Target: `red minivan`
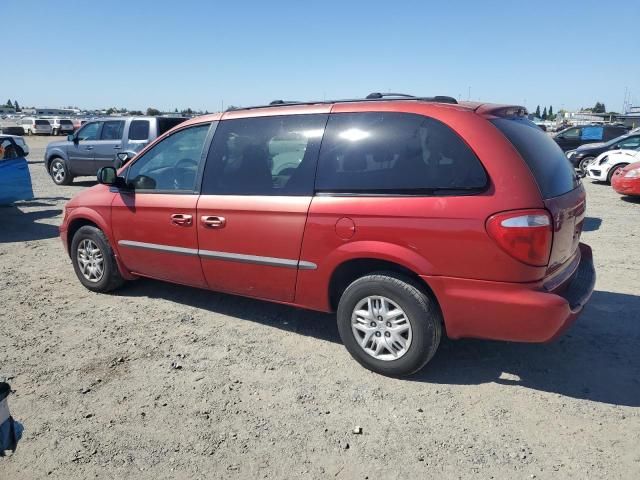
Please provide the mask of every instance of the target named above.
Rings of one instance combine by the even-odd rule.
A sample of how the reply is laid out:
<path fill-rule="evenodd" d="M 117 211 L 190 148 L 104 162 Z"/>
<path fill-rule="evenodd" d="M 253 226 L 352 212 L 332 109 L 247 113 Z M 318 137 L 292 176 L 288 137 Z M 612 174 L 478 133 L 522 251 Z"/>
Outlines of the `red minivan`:
<path fill-rule="evenodd" d="M 336 312 L 340 335 L 350 354 L 365 367 L 386 375 L 407 375 L 420 369 L 432 358 L 443 334 L 455 339 L 466 337 L 525 342 L 547 342 L 560 334 L 580 313 L 594 289 L 595 275 L 590 248 L 579 242 L 585 214 L 585 192 L 570 163 L 553 140 L 526 118 L 524 107 L 459 102 L 449 97 L 420 97 L 374 94 L 363 100 L 275 104 L 198 117 L 177 126 L 144 149 L 133 161 L 117 172 L 109 166 L 98 171 L 99 184 L 78 194 L 66 206 L 60 234 L 82 285 L 100 293 L 118 288 L 127 280 L 146 277 L 323 311 Z"/>

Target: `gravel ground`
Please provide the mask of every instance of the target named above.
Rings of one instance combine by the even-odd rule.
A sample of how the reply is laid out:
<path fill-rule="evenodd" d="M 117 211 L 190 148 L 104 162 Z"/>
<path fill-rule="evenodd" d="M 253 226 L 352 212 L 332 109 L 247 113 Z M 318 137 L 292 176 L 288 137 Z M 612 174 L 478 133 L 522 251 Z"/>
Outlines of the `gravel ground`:
<path fill-rule="evenodd" d="M 25 428 L 16 453 L 0 460 L 0 479 L 59 478 L 345 478 L 349 479 L 408 478 L 640 478 L 640 202 L 621 199 L 609 186 L 586 183 L 590 206 L 583 240 L 593 247 L 598 276 L 595 294 L 578 323 L 559 341 L 542 346 L 467 340 L 444 342 L 433 361 L 418 375 L 399 381 L 368 372 L 353 361 L 340 343 L 333 316 L 147 280 L 138 281 L 110 296 L 87 292 L 78 281 L 56 233 L 65 201 L 92 181 L 79 181 L 68 187 L 56 187 L 44 172 L 42 158 L 48 138 L 30 138 L 30 164 L 36 199 L 0 209 L 0 377 L 8 378 L 16 393 L 10 396 L 11 413 Z"/>

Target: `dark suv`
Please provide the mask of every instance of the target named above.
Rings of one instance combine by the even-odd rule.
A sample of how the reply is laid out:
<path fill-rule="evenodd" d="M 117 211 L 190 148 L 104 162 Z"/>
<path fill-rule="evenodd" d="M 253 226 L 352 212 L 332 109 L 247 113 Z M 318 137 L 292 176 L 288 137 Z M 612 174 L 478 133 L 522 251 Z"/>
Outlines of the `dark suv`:
<path fill-rule="evenodd" d="M 567 128 L 559 132 L 553 137 L 557 144 L 565 151 L 575 149 L 584 144 L 599 142 L 605 142 L 627 133 L 626 127 L 618 125 L 603 125 L 593 124 Z"/>
<path fill-rule="evenodd" d="M 580 170 L 582 173 L 586 173 L 588 165 L 598 156 L 603 153 L 612 150 L 625 149 L 634 150 L 640 147 L 640 133 L 623 135 L 615 138 L 607 142 L 583 145 L 574 150 L 567 151 L 566 155 L 576 169 Z"/>
<path fill-rule="evenodd" d="M 67 203 L 60 233 L 80 282 L 91 291 L 107 292 L 141 276 L 337 314 L 338 329 L 345 346 L 358 362 L 374 371 L 391 375 L 409 374 L 423 367 L 434 355 L 442 335 L 543 343 L 557 337 L 579 315 L 594 289 L 595 276 L 590 248 L 579 242 L 586 210 L 585 191 L 569 162 L 551 138 L 526 118 L 522 107 L 457 102 L 452 98 L 387 98 L 379 94 L 365 100 L 276 104 L 199 117 L 182 123 L 143 150 L 124 168 L 103 167 L 98 173 L 99 184 L 80 193 Z"/>

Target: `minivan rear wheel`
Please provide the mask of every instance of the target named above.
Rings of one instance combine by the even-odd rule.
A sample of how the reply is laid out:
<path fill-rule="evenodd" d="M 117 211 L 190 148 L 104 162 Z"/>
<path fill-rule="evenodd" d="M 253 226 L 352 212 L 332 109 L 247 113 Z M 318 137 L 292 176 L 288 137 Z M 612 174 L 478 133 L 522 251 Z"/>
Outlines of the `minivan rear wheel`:
<path fill-rule="evenodd" d="M 50 168 L 50 173 L 51 177 L 55 184 L 60 185 L 68 185 L 72 183 L 73 179 L 67 167 L 65 162 L 60 158 L 55 158 L 51 161 Z"/>
<path fill-rule="evenodd" d="M 342 295 L 338 307 L 337 315 L 338 329 L 343 343 L 351 355 L 365 368 L 384 375 L 393 376 L 402 376 L 411 374 L 423 368 L 434 355 L 438 347 L 442 333 L 442 319 L 437 305 L 434 299 L 409 277 L 391 272 L 378 272 L 359 278 L 349 285 Z"/>
<path fill-rule="evenodd" d="M 89 290 L 102 293 L 111 291 L 123 285 L 125 281 L 119 272 L 113 251 L 104 233 L 94 226 L 84 225 L 73 235 L 71 246 L 71 256 L 75 272 L 81 283 Z"/>

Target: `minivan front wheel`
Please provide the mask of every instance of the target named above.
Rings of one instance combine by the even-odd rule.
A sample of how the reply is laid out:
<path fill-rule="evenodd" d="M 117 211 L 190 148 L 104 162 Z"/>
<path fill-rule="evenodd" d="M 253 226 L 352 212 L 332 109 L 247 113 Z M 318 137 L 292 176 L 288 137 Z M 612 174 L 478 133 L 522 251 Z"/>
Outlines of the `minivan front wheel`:
<path fill-rule="evenodd" d="M 89 290 L 102 293 L 112 291 L 125 283 L 118 269 L 115 257 L 107 238 L 101 230 L 95 227 L 87 225 L 82 227 L 74 234 L 71 245 L 71 256 L 75 272 L 81 283 Z"/>
<path fill-rule="evenodd" d="M 68 185 L 72 183 L 73 179 L 65 163 L 62 159 L 58 158 L 54 158 L 51 162 L 50 167 L 50 174 L 55 184 L 60 185 Z"/>
<path fill-rule="evenodd" d="M 348 286 L 340 299 L 337 315 L 338 328 L 343 343 L 352 356 L 364 367 L 383 375 L 396 376 L 409 375 L 423 368 L 434 355 L 438 347 L 442 333 L 442 322 L 439 310 L 434 299 L 410 278 L 391 272 L 380 272 L 361 277 Z"/>

